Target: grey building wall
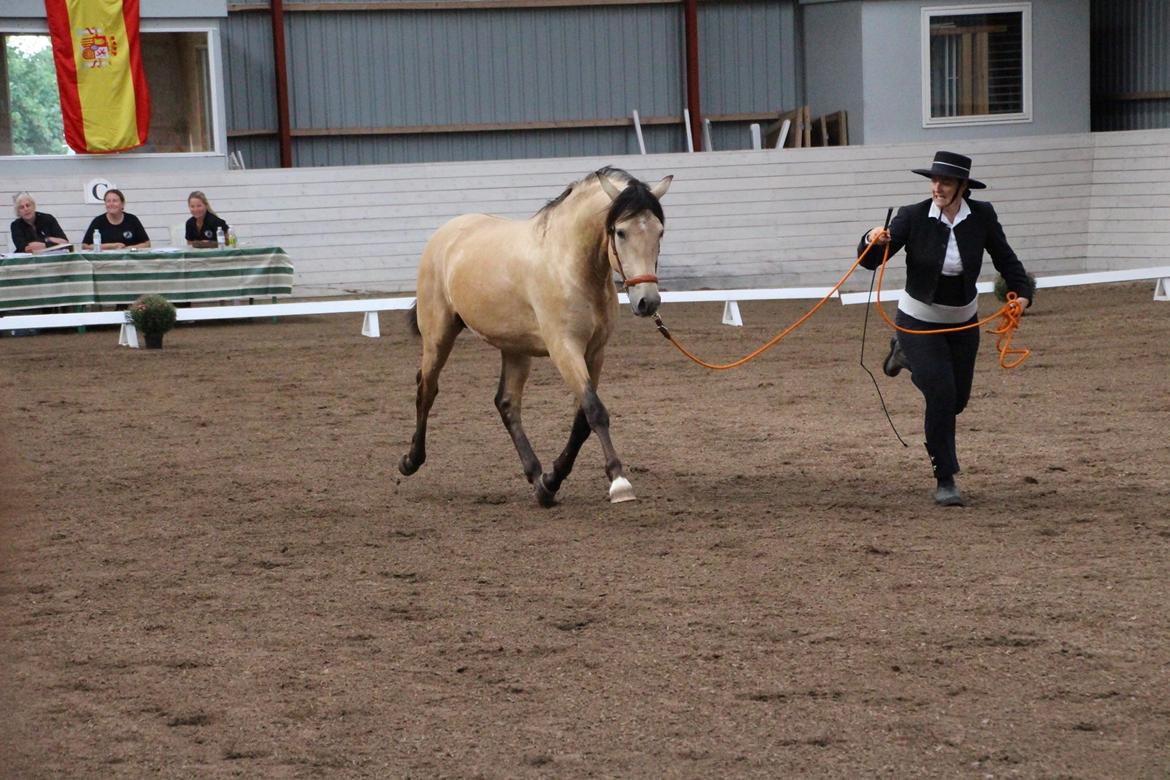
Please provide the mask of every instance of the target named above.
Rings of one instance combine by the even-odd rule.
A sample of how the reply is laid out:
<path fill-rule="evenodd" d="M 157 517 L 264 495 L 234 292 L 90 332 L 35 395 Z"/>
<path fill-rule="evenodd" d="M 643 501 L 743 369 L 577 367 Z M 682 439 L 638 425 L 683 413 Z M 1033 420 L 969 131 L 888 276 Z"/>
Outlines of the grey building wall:
<path fill-rule="evenodd" d="M 1092 99 L 1093 131 L 1128 130 L 1170 127 L 1170 3 L 1165 0 L 1092 0 Z"/>
<path fill-rule="evenodd" d="M 864 96 L 860 121 L 865 143 L 883 143 L 1041 135 L 1089 131 L 1090 120 L 1090 33 L 1089 0 L 1031 0 L 1032 40 L 1032 121 L 1022 123 L 923 128 L 921 101 L 921 8 L 940 4 L 911 0 L 870 1 L 862 3 L 861 40 Z M 948 0 L 947 7 L 986 4 L 986 0 Z"/>
<path fill-rule="evenodd" d="M 862 37 L 862 1 L 850 0 L 850 2 L 818 2 L 805 4 L 801 10 L 805 51 L 805 83 L 806 97 L 812 115 L 816 116 L 839 110 L 847 110 L 849 117 L 849 140 L 851 144 L 865 143 L 864 112 Z"/>
<path fill-rule="evenodd" d="M 458 9 L 344 10 L 338 1 L 339 11 L 285 12 L 293 155 L 297 166 L 623 154 L 639 150 L 632 126 L 603 126 L 640 113 L 648 153 L 685 151 L 685 76 L 682 5 L 657 3 L 595 6 Z M 782 111 L 796 104 L 797 80 L 792 0 L 736 0 L 699 5 L 700 101 L 704 116 Z M 230 148 L 242 151 L 250 167 L 274 164 L 278 156 L 269 12 L 235 11 L 225 25 Z M 749 147 L 748 121 L 713 124 L 716 149 Z M 563 124 L 555 127 L 506 128 L 517 123 Z M 475 127 L 486 123 L 505 126 L 498 130 Z M 602 126 L 571 126 L 590 121 Z"/>
<path fill-rule="evenodd" d="M 700 108 L 704 116 L 765 112 L 779 113 L 790 109 L 801 103 L 794 4 L 789 0 L 738 0 L 734 2 L 702 3 L 698 4 L 700 91 Z M 711 130 L 715 150 L 745 149 L 751 146 L 750 121 L 714 122 Z M 684 144 L 672 149 L 686 149 Z"/>

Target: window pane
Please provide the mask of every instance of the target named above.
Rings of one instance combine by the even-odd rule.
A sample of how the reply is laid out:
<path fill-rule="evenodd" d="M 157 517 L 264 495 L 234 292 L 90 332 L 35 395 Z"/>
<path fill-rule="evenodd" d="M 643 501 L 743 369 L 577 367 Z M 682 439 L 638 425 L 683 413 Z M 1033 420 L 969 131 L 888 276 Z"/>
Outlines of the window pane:
<path fill-rule="evenodd" d="M 143 61 L 151 97 L 151 122 L 147 143 L 134 152 L 212 152 L 211 103 L 207 32 L 142 32 L 141 37 Z M 3 35 L 3 55 L 0 59 L 0 155 L 55 155 L 72 154 L 65 144 L 55 69 L 49 35 Z"/>
<path fill-rule="evenodd" d="M 1019 12 L 940 15 L 930 17 L 930 77 L 932 118 L 1023 113 L 1024 109 L 1023 70 L 1023 14 Z"/>

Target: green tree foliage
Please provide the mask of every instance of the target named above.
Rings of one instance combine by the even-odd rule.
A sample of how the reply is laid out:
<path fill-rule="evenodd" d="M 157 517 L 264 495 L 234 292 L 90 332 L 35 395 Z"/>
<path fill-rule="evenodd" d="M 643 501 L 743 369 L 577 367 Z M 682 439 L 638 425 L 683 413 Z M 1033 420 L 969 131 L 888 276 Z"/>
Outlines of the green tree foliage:
<path fill-rule="evenodd" d="M 8 43 L 7 56 L 14 155 L 65 154 L 67 150 L 64 140 L 63 125 L 52 50 L 48 48 L 32 53 Z"/>

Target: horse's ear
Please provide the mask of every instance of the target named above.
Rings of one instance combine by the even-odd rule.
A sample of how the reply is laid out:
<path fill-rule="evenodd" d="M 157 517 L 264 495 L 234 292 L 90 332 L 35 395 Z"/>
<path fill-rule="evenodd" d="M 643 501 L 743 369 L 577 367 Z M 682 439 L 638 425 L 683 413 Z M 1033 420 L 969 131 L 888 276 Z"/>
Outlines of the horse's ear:
<path fill-rule="evenodd" d="M 599 174 L 598 177 L 599 182 L 604 192 L 608 195 L 611 200 L 616 200 L 622 190 L 615 186 L 611 180 L 604 174 Z"/>
<path fill-rule="evenodd" d="M 656 198 L 660 199 L 665 195 L 669 188 L 673 178 L 673 175 L 668 175 L 652 187 L 650 191 Z"/>

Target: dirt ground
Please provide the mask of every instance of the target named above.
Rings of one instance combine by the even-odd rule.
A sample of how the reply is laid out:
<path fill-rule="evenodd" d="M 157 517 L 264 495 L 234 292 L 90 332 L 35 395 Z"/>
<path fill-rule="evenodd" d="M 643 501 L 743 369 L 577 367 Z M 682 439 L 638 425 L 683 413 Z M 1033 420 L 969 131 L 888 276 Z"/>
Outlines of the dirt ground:
<path fill-rule="evenodd" d="M 828 305 L 807 327 L 748 367 L 719 375 L 695 367 L 624 309 L 601 388 L 638 502 L 609 505 L 599 446 L 590 438 L 554 509 L 539 508 L 493 405 L 499 355 L 464 333 L 447 367 L 432 422 L 427 465 L 408 479 L 395 470 L 411 436 L 418 346 L 399 315 L 383 315 L 381 340 L 362 338 L 359 314 L 177 328 L 160 351 L 119 349 L 115 330 L 0 339 L 0 692 L 0 773 L 5 777 L 970 777 L 1167 778 L 1170 768 L 1170 303 L 1151 301 L 1152 283 L 1042 290 L 1016 341 L 1034 350 L 1024 368 L 1003 372 L 985 335 L 972 406 L 958 421 L 966 508 L 935 508 L 921 436 L 921 400 L 907 378 L 877 373 L 888 331 L 871 317 L 867 355 L 907 449 L 891 433 L 871 382 L 858 364 L 863 307 Z M 743 304 L 744 329 L 721 326 L 719 304 L 667 305 L 662 313 L 677 335 L 706 358 L 725 361 L 747 352 L 808 308 L 800 301 Z M 564 444 L 572 414 L 570 396 L 548 361 L 538 362 L 525 397 L 525 424 L 546 468 Z"/>

